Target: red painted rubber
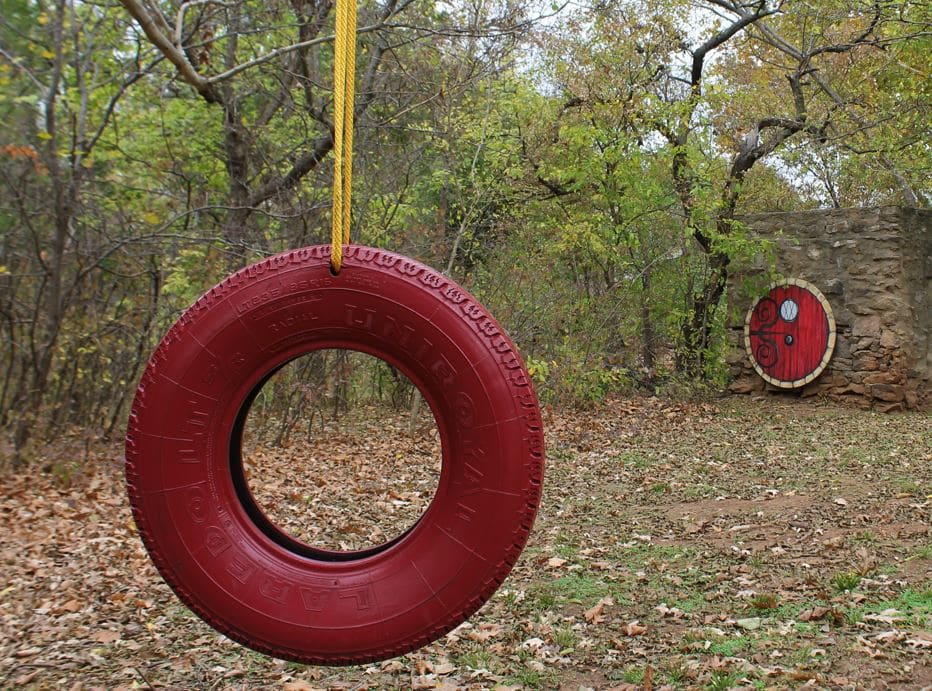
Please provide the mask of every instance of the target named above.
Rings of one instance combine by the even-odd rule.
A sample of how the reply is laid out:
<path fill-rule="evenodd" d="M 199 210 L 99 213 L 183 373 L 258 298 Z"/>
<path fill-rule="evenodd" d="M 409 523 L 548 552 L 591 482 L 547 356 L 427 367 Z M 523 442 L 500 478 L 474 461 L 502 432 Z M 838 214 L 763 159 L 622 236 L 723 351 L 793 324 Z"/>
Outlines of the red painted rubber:
<path fill-rule="evenodd" d="M 144 542 L 162 576 L 191 609 L 222 633 L 254 649 L 273 656 L 311 664 L 353 664 L 383 659 L 413 650 L 448 632 L 483 605 L 508 574 L 525 544 L 537 510 L 543 474 L 544 442 L 536 395 L 514 346 L 483 306 L 454 282 L 410 259 L 378 249 L 351 245 L 339 276 L 329 271 L 329 246 L 313 246 L 268 258 L 231 276 L 200 298 L 173 326 L 150 359 L 134 400 L 126 441 L 126 476 L 134 517 Z M 438 491 L 422 518 L 405 534 L 382 546 L 355 553 L 330 552 L 302 544 L 275 528 L 256 505 L 242 476 L 239 446 L 245 412 L 262 383 L 283 364 L 311 350 L 342 347 L 367 352 L 398 367 L 420 388 L 437 421 L 444 453 Z"/>

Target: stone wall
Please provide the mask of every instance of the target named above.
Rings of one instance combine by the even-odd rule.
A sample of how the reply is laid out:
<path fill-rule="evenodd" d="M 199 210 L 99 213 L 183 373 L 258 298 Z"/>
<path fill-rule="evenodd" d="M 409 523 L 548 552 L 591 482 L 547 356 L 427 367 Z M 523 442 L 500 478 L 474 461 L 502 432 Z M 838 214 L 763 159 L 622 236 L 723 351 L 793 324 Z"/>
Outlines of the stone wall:
<path fill-rule="evenodd" d="M 820 377 L 796 392 L 802 395 L 821 395 L 884 411 L 932 408 L 932 244 L 932 210 L 893 207 L 759 214 L 742 219 L 760 236 L 774 241 L 777 276 L 804 279 L 818 287 L 832 306 L 836 322 L 837 341 L 832 359 Z M 740 392 L 784 391 L 765 383 L 752 368 L 743 341 L 744 318 L 754 299 L 747 287 L 754 284 L 757 295 L 767 290 L 763 259 L 755 267 L 735 268 L 730 285 L 728 321 L 730 348 L 728 360 L 732 376 L 731 391 Z"/>

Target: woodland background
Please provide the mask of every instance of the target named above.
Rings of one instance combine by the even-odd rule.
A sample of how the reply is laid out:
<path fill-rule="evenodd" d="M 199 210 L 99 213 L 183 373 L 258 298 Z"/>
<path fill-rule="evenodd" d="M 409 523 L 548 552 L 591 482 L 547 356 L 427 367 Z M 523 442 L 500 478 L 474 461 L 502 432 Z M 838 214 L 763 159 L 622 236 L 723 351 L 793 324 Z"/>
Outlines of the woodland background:
<path fill-rule="evenodd" d="M 752 239 L 739 218 L 749 212 L 882 204 L 929 205 L 931 7 L 915 0 L 691 0 L 626 0 L 548 5 L 527 0 L 366 0 L 359 5 L 353 241 L 407 253 L 443 269 L 484 301 L 516 340 L 546 402 L 584 404 L 633 387 L 676 392 L 720 384 L 724 288 L 731 266 L 767 254 L 767 239 Z M 327 241 L 329 225 L 333 3 L 329 0 L 0 0 L 0 418 L 7 455 L 24 463 L 32 445 L 74 428 L 92 437 L 120 438 L 140 371 L 158 339 L 197 296 L 232 270 L 274 251 Z M 303 360 L 279 379 L 282 393 L 260 401 L 285 436 L 291 420 L 373 398 L 400 408 L 414 404 L 410 385 L 381 363 L 356 363 L 343 352 Z"/>

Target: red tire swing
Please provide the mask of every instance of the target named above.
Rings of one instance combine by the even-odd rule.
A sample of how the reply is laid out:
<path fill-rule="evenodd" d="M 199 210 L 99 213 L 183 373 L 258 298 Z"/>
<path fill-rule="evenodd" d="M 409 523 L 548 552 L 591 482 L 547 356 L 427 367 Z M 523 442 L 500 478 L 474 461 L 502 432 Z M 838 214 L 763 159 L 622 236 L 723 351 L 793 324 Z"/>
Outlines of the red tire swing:
<path fill-rule="evenodd" d="M 337 665 L 368 662 L 403 654 L 440 637 L 470 616 L 491 596 L 513 567 L 528 537 L 540 499 L 545 443 L 535 391 L 514 345 L 481 304 L 456 283 L 413 260 L 376 248 L 348 245 L 348 191 L 334 195 L 334 245 L 303 248 L 268 258 L 237 272 L 203 295 L 171 328 L 150 359 L 134 399 L 126 440 L 126 472 L 131 508 L 142 539 L 160 573 L 189 608 L 226 636 L 268 655 L 311 664 Z M 335 552 L 314 547 L 289 536 L 264 515 L 245 482 L 240 447 L 244 422 L 253 399 L 267 379 L 286 363 L 308 352 L 327 348 L 354 349 L 385 360 L 408 376 L 419 388 L 437 420 L 443 451 L 441 476 L 435 497 L 417 524 L 385 544 L 357 552 Z M 339 172 L 344 140 L 338 127 L 335 154 Z"/>

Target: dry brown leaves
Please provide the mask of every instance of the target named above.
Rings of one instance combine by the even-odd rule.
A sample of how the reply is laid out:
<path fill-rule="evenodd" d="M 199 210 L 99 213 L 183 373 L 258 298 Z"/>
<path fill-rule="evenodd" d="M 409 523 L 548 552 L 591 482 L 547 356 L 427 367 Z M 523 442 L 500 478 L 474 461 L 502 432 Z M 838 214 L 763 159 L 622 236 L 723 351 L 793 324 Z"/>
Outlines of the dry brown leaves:
<path fill-rule="evenodd" d="M 932 683 L 929 597 L 932 581 L 929 541 L 932 429 L 928 416 L 881 416 L 820 406 L 744 400 L 694 404 L 636 399 L 614 402 L 591 412 L 546 412 L 549 464 L 543 506 L 528 549 L 503 587 L 477 615 L 436 643 L 402 658 L 342 670 L 292 665 L 251 653 L 214 632 L 181 606 L 156 573 L 137 537 L 125 499 L 119 445 L 96 448 L 69 484 L 40 473 L 0 478 L 0 687 L 87 689 L 95 688 L 354 689 L 689 688 L 765 686 L 769 688 L 918 687 Z M 428 428 L 406 439 L 407 416 L 379 413 L 330 430 L 330 442 L 316 435 L 282 450 L 258 446 L 251 481 L 268 507 L 281 509 L 285 527 L 320 545 L 354 547 L 386 539 L 415 519 L 432 495 L 437 445 Z M 70 457 L 70 448 L 49 447 L 49 459 Z"/>

